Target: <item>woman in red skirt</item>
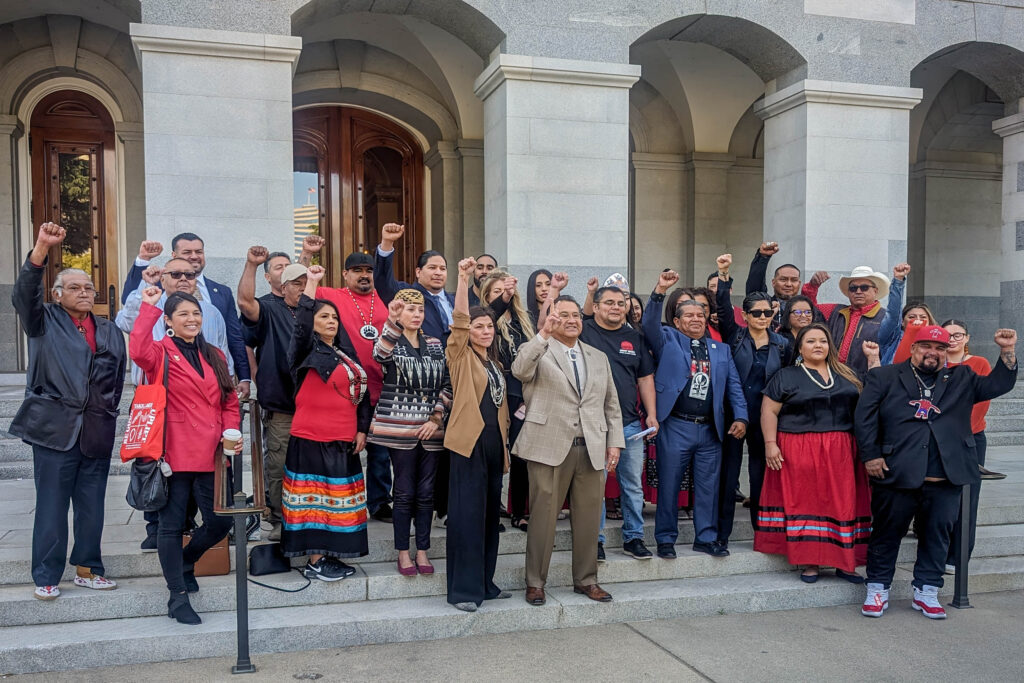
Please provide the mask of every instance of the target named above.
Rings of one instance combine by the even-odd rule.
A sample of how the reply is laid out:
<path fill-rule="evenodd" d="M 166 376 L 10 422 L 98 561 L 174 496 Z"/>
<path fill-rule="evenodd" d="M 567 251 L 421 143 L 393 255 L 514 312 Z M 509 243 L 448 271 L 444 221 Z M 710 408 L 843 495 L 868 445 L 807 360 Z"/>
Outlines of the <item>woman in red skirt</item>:
<path fill-rule="evenodd" d="M 854 411 L 862 385 L 850 368 L 839 362 L 829 330 L 819 322 L 802 329 L 796 338 L 797 364 L 778 371 L 764 389 L 761 420 L 766 447 L 767 467 L 753 549 L 761 552 L 785 555 L 792 564 L 805 566 L 800 578 L 809 584 L 817 580 L 820 566 L 836 567 L 836 575 L 854 583 L 863 582 L 855 568 L 866 563 L 867 545 L 871 527 L 869 482 L 863 466 L 856 456 L 853 429 Z"/>

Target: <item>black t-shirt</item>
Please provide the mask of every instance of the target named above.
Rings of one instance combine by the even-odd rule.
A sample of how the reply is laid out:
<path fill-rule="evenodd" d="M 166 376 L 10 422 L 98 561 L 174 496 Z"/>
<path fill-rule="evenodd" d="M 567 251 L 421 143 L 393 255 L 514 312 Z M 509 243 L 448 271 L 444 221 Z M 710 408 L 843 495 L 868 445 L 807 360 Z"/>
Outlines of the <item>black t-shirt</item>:
<path fill-rule="evenodd" d="M 585 319 L 580 340 L 596 348 L 605 354 L 609 362 L 620 405 L 623 426 L 639 420 L 637 408 L 638 394 L 638 378 L 652 375 L 655 370 L 654 362 L 642 337 L 633 329 L 625 325 L 616 330 L 608 330 L 601 327 L 592 319 Z"/>
<path fill-rule="evenodd" d="M 827 383 L 815 370 L 806 370 L 801 366 L 791 366 L 779 370 L 769 381 L 763 392 L 765 396 L 783 404 L 778 419 L 778 431 L 792 433 L 844 431 L 853 431 L 854 412 L 859 396 L 857 388 L 848 380 L 833 372 L 834 384 L 830 389 L 822 389 L 808 376 L 807 371 L 821 384 Z"/>
<path fill-rule="evenodd" d="M 713 388 L 710 382 L 711 374 L 707 337 L 700 339 L 691 339 L 691 369 L 690 376 L 683 390 L 679 395 L 673 407 L 672 414 L 679 415 L 706 417 L 712 415 L 712 392 Z M 708 389 L 704 399 L 689 397 L 694 378 L 700 372 L 707 373 Z"/>
<path fill-rule="evenodd" d="M 295 414 L 295 388 L 287 356 L 294 328 L 294 312 L 285 303 L 282 297 L 269 293 L 257 299 L 260 311 L 259 320 L 254 322 L 247 319 L 245 315 L 240 316 L 245 344 L 254 348 L 257 361 L 256 385 L 259 405 L 266 411 Z"/>
<path fill-rule="evenodd" d="M 766 373 L 770 344 L 767 344 L 755 350 L 751 366 L 747 376 L 744 380 L 744 393 L 748 403 L 748 413 L 750 407 L 755 404 L 760 405 L 760 396 L 767 383 Z M 752 419 L 758 419 L 756 415 L 751 415 Z"/>
<path fill-rule="evenodd" d="M 926 477 L 943 479 L 947 478 L 941 458 L 940 451 L 934 433 L 931 433 L 929 438 L 928 457 L 926 471 Z M 938 378 L 938 372 L 927 373 L 919 370 L 917 374 L 924 383 L 929 387 L 934 387 Z M 922 391 L 921 398 L 925 398 Z"/>

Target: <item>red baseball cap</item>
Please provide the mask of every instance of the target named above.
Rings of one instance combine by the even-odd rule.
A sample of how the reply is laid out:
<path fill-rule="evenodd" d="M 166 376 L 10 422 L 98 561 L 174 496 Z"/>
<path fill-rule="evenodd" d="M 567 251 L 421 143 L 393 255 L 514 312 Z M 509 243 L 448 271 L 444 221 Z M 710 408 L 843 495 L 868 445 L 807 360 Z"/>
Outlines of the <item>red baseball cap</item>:
<path fill-rule="evenodd" d="M 948 346 L 950 343 L 950 334 L 942 327 L 938 325 L 926 325 L 919 329 L 915 338 L 915 343 L 927 341 L 943 344 Z"/>

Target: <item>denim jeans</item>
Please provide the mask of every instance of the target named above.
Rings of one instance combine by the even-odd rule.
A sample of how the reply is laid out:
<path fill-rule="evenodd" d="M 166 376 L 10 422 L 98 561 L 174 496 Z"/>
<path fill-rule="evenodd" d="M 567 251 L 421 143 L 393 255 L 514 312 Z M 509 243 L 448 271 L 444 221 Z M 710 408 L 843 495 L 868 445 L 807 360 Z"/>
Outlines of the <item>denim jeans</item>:
<path fill-rule="evenodd" d="M 643 514 L 644 500 L 642 486 L 645 456 L 643 439 L 632 440 L 629 438 L 642 431 L 641 421 L 634 421 L 623 428 L 626 446 L 621 450 L 619 463 L 615 473 L 622 494 L 620 499 L 623 518 L 622 531 L 622 539 L 624 543 L 636 539 L 644 539 Z M 605 542 L 604 530 L 606 518 L 606 509 L 602 504 L 601 511 L 601 532 L 599 538 L 601 544 Z"/>

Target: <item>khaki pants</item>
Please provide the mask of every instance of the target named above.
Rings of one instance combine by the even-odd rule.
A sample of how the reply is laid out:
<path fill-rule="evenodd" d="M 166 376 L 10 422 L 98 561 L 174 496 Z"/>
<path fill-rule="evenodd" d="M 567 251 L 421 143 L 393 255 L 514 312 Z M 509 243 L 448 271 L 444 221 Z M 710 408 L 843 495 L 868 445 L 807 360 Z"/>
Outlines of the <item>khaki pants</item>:
<path fill-rule="evenodd" d="M 570 520 L 572 535 L 572 573 L 574 586 L 585 586 L 597 583 L 597 550 L 604 491 L 604 470 L 594 470 L 585 446 L 571 447 L 565 460 L 557 467 L 529 461 L 528 466 L 530 497 L 530 510 L 526 554 L 526 582 L 528 587 L 543 588 L 546 582 L 553 547 L 557 515 L 568 492 L 570 496 Z"/>
<path fill-rule="evenodd" d="M 264 426 L 266 438 L 266 450 L 264 454 L 264 467 L 266 483 L 268 491 L 268 506 L 270 510 L 270 521 L 275 524 L 281 523 L 281 507 L 283 474 L 288 446 L 293 415 L 279 412 L 267 412 L 265 416 Z"/>

